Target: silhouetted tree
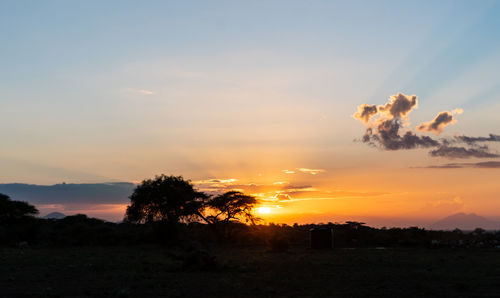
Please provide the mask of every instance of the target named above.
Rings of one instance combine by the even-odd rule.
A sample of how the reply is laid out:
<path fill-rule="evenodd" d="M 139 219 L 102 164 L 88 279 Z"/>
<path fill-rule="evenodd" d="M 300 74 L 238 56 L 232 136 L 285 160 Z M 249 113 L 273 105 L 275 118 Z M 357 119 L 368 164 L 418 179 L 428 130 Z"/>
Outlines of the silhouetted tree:
<path fill-rule="evenodd" d="M 477 235 L 481 235 L 485 233 L 486 231 L 484 229 L 480 228 L 476 228 L 473 232 L 473 234 Z"/>
<path fill-rule="evenodd" d="M 207 216 L 207 220 L 212 223 L 223 222 L 227 223 L 232 221 L 235 222 L 239 222 L 242 218 L 247 222 L 254 224 L 257 218 L 252 214 L 252 210 L 259 201 L 253 196 L 246 195 L 238 191 L 230 191 L 223 194 L 210 198 L 206 204 L 214 213 L 213 215 Z"/>
<path fill-rule="evenodd" d="M 358 229 L 359 229 L 365 225 L 366 224 L 362 222 L 350 221 L 346 221 L 345 223 L 349 228 L 357 230 Z"/>
<path fill-rule="evenodd" d="M 38 210 L 33 206 L 26 202 L 18 201 L 12 201 L 8 196 L 4 194 L 0 194 L 0 221 L 11 219 L 17 219 L 25 217 L 30 217 L 38 214 Z"/>
<path fill-rule="evenodd" d="M 34 215 L 38 214 L 38 210 L 33 206 L 25 202 L 10 200 L 9 196 L 0 193 L 0 243 L 17 243 L 21 241 L 29 241 L 30 243 L 35 242 L 38 234 L 39 228 L 37 220 Z"/>
<path fill-rule="evenodd" d="M 167 176 L 162 174 L 152 179 L 144 180 L 134 191 L 130 197 L 131 205 L 127 207 L 125 221 L 136 223 L 145 223 L 159 221 L 174 223 L 181 221 L 189 221 L 201 215 L 204 204 L 208 197 L 205 193 L 196 191 L 189 180 L 184 180 L 182 176 Z"/>

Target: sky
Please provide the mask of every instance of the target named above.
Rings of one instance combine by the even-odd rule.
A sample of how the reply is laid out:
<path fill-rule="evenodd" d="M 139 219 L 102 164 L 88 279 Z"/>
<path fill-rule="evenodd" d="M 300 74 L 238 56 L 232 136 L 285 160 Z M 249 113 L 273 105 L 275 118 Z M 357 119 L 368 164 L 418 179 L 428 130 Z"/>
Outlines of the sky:
<path fill-rule="evenodd" d="M 358 220 L 374 225 L 422 225 L 453 213 L 470 212 L 500 219 L 500 147 L 495 138 L 500 134 L 500 84 L 497 72 L 500 66 L 500 2 L 494 1 L 10 1 L 0 0 L 0 183 L 26 183 L 33 184 L 137 182 L 161 173 L 185 176 L 202 190 L 238 189 L 262 199 L 262 217 L 268 221 L 292 223 Z M 79 202 L 78 211 L 113 219 L 122 217 L 126 202 Z M 414 94 L 415 102 L 398 115 L 387 109 L 400 97 L 410 102 Z M 36 206 L 45 213 L 52 210 L 72 212 L 69 203 L 59 202 Z M 354 114 L 362 104 L 373 108 L 369 117 Z M 417 141 L 408 147 L 401 138 L 407 130 Z M 382 122 L 398 132 L 384 140 Z M 432 123 L 442 111 L 444 122 Z M 466 142 L 461 136 L 477 139 Z"/>

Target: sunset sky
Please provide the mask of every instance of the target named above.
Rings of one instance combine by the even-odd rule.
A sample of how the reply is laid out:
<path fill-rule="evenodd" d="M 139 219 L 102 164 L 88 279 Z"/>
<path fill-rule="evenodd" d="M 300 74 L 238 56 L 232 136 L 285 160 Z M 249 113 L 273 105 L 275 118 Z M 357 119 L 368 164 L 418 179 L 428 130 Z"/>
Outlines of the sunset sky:
<path fill-rule="evenodd" d="M 500 219 L 500 10 L 499 1 L 36 1 L 0 1 L 0 183 L 58 184 L 63 183 L 137 182 L 161 173 L 184 176 L 204 191 L 238 189 L 262 199 L 261 217 L 268 221 L 293 223 L 359 220 L 375 226 L 424 225 L 453 213 L 464 212 Z M 76 202 L 69 200 L 38 205 L 42 215 L 50 211 L 80 212 L 112 220 L 122 219 L 126 201 Z M 400 131 L 384 140 L 380 124 L 385 121 Z M 355 115 L 364 106 L 372 108 L 370 116 Z M 402 137 L 408 130 L 415 141 L 409 146 Z M 430 122 L 444 111 L 442 124 Z M 404 100 L 399 113 L 391 108 Z"/>

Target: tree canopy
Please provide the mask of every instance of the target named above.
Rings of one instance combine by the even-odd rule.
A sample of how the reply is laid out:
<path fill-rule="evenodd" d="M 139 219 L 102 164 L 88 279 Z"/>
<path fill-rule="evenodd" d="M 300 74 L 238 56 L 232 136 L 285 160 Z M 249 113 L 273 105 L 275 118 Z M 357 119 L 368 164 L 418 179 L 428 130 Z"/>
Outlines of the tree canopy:
<path fill-rule="evenodd" d="M 18 218 L 29 216 L 33 216 L 38 214 L 38 210 L 33 206 L 26 202 L 19 201 L 15 201 L 11 200 L 9 196 L 0 193 L 0 220 Z"/>
<path fill-rule="evenodd" d="M 167 221 L 173 223 L 181 221 L 188 221 L 201 216 L 201 211 L 208 197 L 205 193 L 195 190 L 193 186 L 189 180 L 184 180 L 182 176 L 167 176 L 162 174 L 152 179 L 143 180 L 141 184 L 137 186 L 133 193 L 130 197 L 131 205 L 127 207 L 125 220 L 134 223 L 143 223 L 159 221 Z"/>
<path fill-rule="evenodd" d="M 207 216 L 207 219 L 212 223 L 221 222 L 239 221 L 243 219 L 247 222 L 254 223 L 257 218 L 251 213 L 253 209 L 258 202 L 256 198 L 252 196 L 246 195 L 238 191 L 230 191 L 223 194 L 210 198 L 206 204 L 210 208 L 214 211 L 214 215 Z"/>

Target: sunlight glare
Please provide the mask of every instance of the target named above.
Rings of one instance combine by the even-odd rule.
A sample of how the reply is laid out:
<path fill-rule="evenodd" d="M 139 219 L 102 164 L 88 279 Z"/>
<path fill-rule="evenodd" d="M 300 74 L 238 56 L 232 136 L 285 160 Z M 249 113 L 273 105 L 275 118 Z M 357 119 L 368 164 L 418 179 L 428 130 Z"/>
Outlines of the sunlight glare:
<path fill-rule="evenodd" d="M 257 208 L 258 213 L 263 214 L 270 214 L 271 212 L 271 208 L 269 207 L 261 207 Z"/>

